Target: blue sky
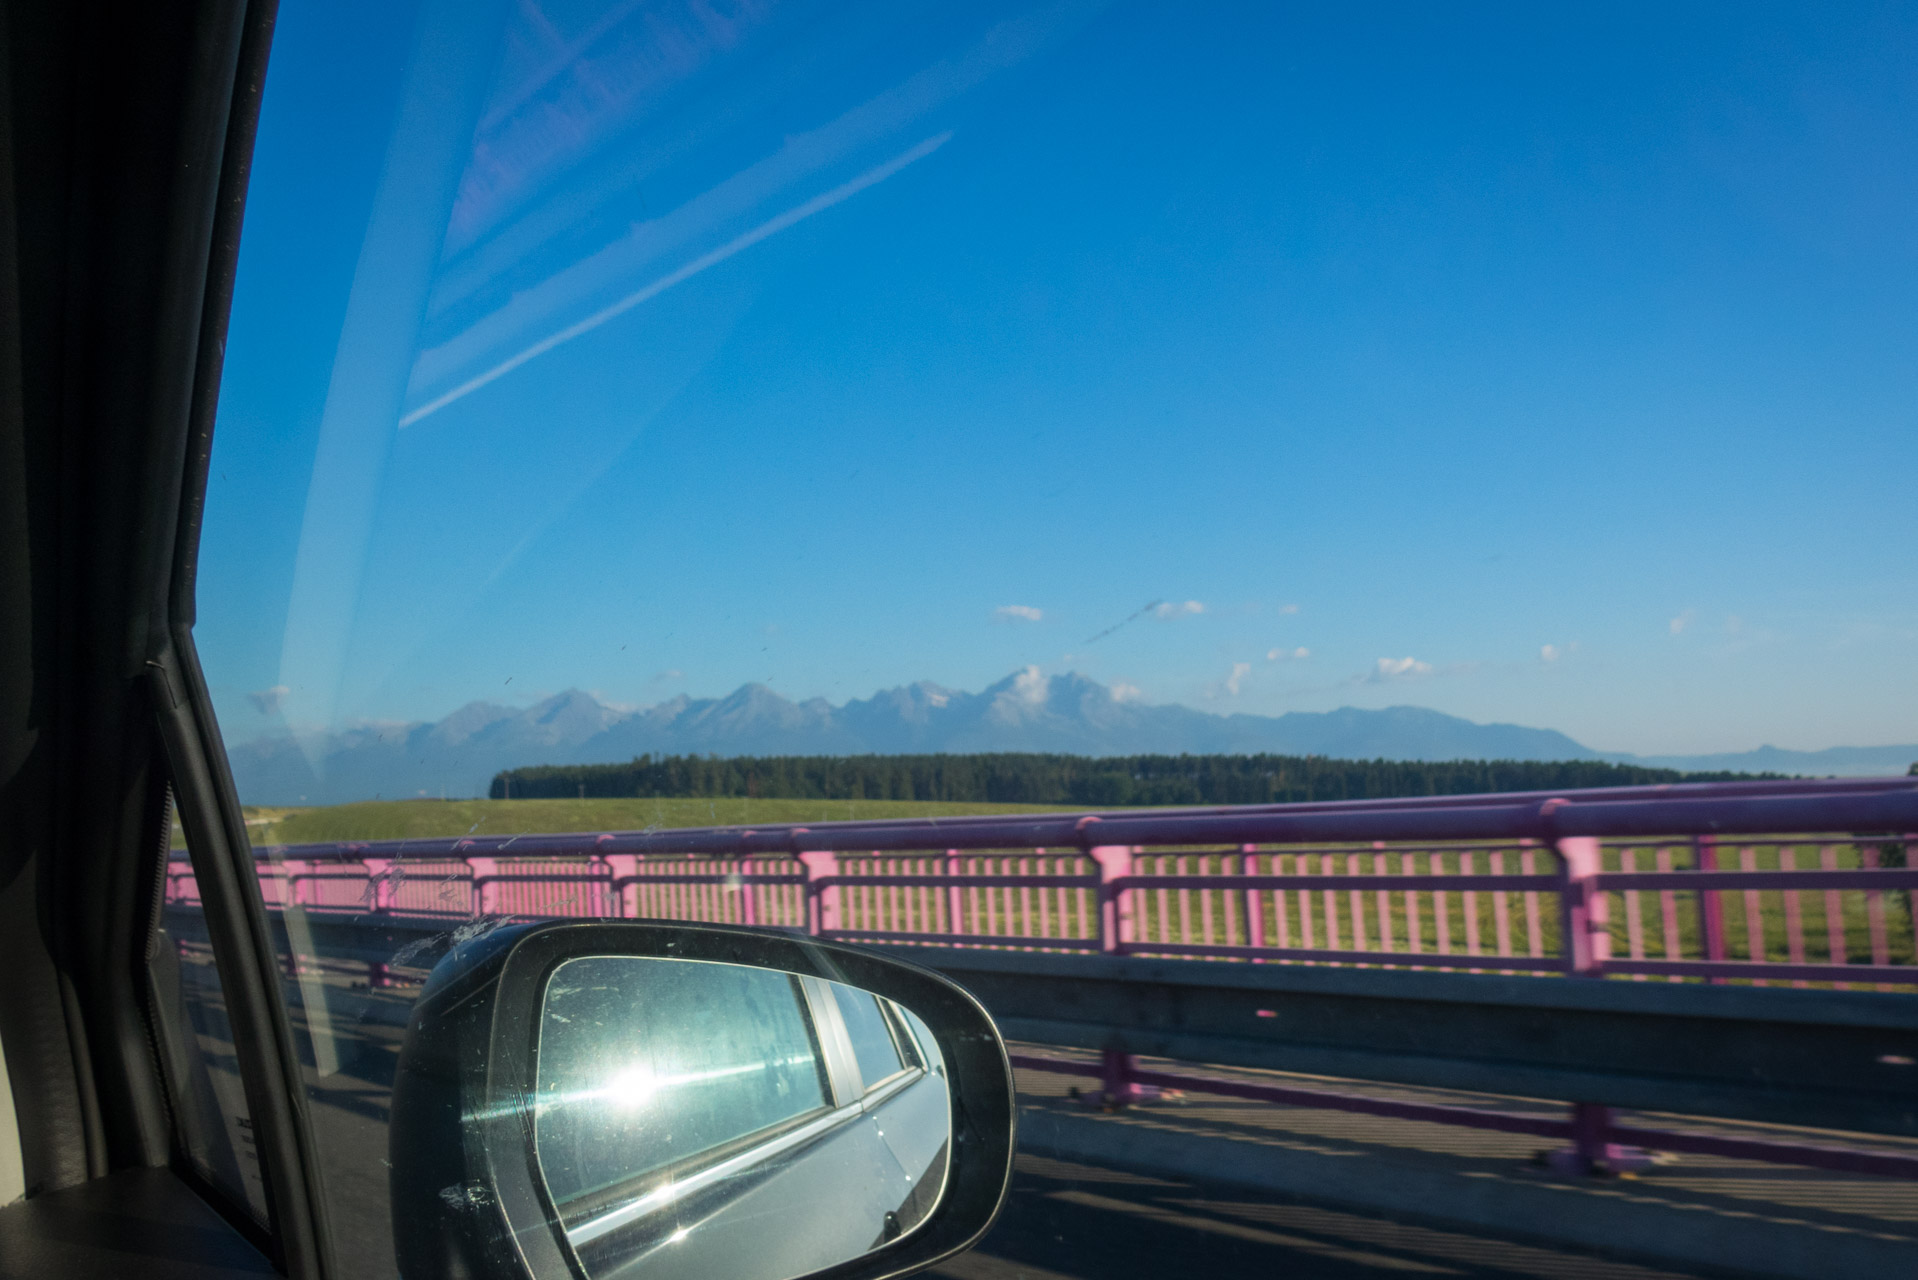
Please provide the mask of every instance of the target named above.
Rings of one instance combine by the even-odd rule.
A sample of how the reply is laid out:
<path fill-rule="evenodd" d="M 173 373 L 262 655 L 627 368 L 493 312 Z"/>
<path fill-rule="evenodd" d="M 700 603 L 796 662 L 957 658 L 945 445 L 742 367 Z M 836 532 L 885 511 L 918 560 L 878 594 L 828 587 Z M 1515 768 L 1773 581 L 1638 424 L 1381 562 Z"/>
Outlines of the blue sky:
<path fill-rule="evenodd" d="M 625 705 L 726 692 L 748 680 L 835 702 L 920 678 L 974 690 L 1032 663 L 1212 710 L 1266 713 L 1402 703 L 1560 729 L 1596 748 L 1654 753 L 1918 740 L 1918 570 L 1910 524 L 1918 426 L 1918 16 L 1903 6 L 1381 6 L 475 3 L 284 0 L 267 88 L 234 306 L 201 561 L 199 643 L 229 737 L 362 719 L 434 719 L 470 699 L 518 702 L 575 685 Z"/>

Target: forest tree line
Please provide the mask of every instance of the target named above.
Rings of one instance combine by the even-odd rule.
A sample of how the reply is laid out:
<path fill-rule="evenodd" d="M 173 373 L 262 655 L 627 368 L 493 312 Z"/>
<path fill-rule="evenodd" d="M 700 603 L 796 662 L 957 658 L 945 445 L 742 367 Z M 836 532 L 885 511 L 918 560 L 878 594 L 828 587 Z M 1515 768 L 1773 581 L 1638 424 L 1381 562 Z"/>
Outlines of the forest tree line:
<path fill-rule="evenodd" d="M 737 798 L 981 802 L 1099 807 L 1284 803 L 1776 778 L 1784 775 L 1680 771 L 1592 761 L 1366 761 L 1278 755 L 1147 755 L 1104 757 L 1030 753 L 728 757 L 644 755 L 624 764 L 534 766 L 503 771 L 491 781 L 491 798 Z"/>

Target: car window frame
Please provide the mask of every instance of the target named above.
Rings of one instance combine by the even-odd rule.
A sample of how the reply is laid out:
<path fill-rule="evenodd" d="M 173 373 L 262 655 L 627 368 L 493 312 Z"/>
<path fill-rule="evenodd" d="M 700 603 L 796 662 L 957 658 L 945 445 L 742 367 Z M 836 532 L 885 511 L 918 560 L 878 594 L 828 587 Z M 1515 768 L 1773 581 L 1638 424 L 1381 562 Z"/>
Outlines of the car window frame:
<path fill-rule="evenodd" d="M 266 1194 L 268 1221 L 263 1233 L 229 1211 L 221 1216 L 256 1243 L 291 1280 L 326 1280 L 339 1274 L 331 1255 L 320 1164 L 307 1116 L 306 1090 L 279 975 L 278 952 L 254 875 L 251 843 L 195 642 L 197 566 L 218 401 L 253 151 L 277 16 L 277 0 L 204 0 L 208 23 L 224 23 L 233 44 L 231 59 L 199 84 L 200 110 L 216 110 L 223 124 L 214 163 L 205 170 L 211 212 L 197 309 L 200 321 L 192 358 L 183 471 L 178 475 L 160 649 L 145 665 L 160 747 L 220 974 Z M 162 841 L 150 842 L 161 863 L 156 882 L 169 855 Z"/>
<path fill-rule="evenodd" d="M 199 523 L 254 136 L 276 13 L 275 0 L 199 0 L 163 7 L 81 0 L 8 6 L 0 26 L 0 394 L 0 503 L 10 515 L 0 549 L 0 613 L 5 613 L 9 678 L 0 690 L 1 859 L 15 872 L 0 918 L 13 989 L 0 1005 L 29 1199 L 57 1195 L 86 1212 L 141 1195 L 231 1229 L 159 1236 L 130 1229 L 112 1245 L 129 1268 L 147 1257 L 175 1268 L 262 1262 L 301 1280 L 331 1273 L 285 1011 L 279 1004 L 272 940 L 249 878 L 251 852 L 191 634 Z M 150 992 L 149 951 L 166 881 L 168 788 L 193 845 L 267 1196 L 266 1226 L 228 1204 L 184 1160 Z M 90 1242 L 46 1236 L 47 1259 Z M 47 1214 L 26 1211 L 10 1220 L 27 1237 Z"/>

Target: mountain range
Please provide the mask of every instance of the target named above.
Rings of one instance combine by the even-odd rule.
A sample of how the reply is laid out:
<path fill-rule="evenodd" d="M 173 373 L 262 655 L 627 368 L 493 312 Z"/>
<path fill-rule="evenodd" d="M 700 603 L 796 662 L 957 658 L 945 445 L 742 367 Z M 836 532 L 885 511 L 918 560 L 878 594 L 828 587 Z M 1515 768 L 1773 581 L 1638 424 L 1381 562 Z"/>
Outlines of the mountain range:
<path fill-rule="evenodd" d="M 1077 673 L 1046 677 L 1031 667 L 974 694 L 920 682 L 835 706 L 819 698 L 796 703 L 757 683 L 744 685 L 724 698 L 677 698 L 635 711 L 610 707 L 584 691 L 568 690 L 525 709 L 474 701 L 433 723 L 368 725 L 325 734 L 278 734 L 231 747 L 228 754 L 241 797 L 252 805 L 327 804 L 381 798 L 482 796 L 499 769 L 533 765 L 626 761 L 641 754 L 812 755 L 1024 751 L 1094 755 L 1262 752 L 1358 759 L 1604 760 L 1678 769 L 1767 771 L 1818 775 L 1902 773 L 1918 756 L 1918 744 L 1802 752 L 1767 747 L 1729 755 L 1644 757 L 1595 751 L 1554 730 L 1480 723 L 1413 706 L 1259 715 L 1209 713 L 1181 705 L 1143 703 Z"/>

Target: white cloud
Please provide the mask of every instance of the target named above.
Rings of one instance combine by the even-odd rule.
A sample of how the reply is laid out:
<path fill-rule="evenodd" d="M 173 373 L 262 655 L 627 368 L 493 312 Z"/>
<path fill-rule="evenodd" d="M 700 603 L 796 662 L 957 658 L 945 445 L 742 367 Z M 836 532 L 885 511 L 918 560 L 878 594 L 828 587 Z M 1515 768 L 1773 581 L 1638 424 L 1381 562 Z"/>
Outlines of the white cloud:
<path fill-rule="evenodd" d="M 674 682 L 682 679 L 684 675 L 682 669 L 672 668 L 658 673 L 651 679 L 656 683 Z"/>
<path fill-rule="evenodd" d="M 1143 701 L 1144 694 L 1140 686 L 1121 680 L 1113 683 L 1110 687 L 1110 694 L 1113 700 L 1118 703 L 1131 703 Z"/>
<path fill-rule="evenodd" d="M 1394 680 L 1414 678 L 1430 675 L 1434 669 L 1431 664 L 1409 656 L 1397 659 L 1381 658 L 1377 660 L 1374 670 L 1361 678 L 1364 683 L 1382 683 Z"/>
<path fill-rule="evenodd" d="M 1153 609 L 1154 615 L 1161 619 L 1170 619 L 1182 616 L 1197 615 L 1205 612 L 1205 605 L 1195 600 L 1189 600 L 1184 602 L 1159 602 Z"/>
<path fill-rule="evenodd" d="M 1015 678 L 1014 691 L 1018 697 L 1029 704 L 1040 705 L 1046 701 L 1049 688 L 1049 680 L 1043 675 L 1037 665 L 1028 665 Z"/>
<path fill-rule="evenodd" d="M 1541 646 L 1540 653 L 1541 662 L 1554 663 L 1560 656 L 1560 649 L 1555 645 L 1548 643 Z"/>
<path fill-rule="evenodd" d="M 1252 664 L 1245 662 L 1238 662 L 1233 664 L 1231 673 L 1224 683 L 1229 695 L 1237 696 L 1241 689 L 1242 683 L 1252 669 Z"/>
<path fill-rule="evenodd" d="M 247 697 L 261 714 L 270 716 L 278 712 L 291 691 L 287 685 L 277 685 L 264 690 L 247 693 Z"/>
<path fill-rule="evenodd" d="M 1675 636 L 1683 633 L 1692 623 L 1696 617 L 1696 610 L 1688 609 L 1670 619 L 1668 626 L 1670 634 Z"/>
<path fill-rule="evenodd" d="M 1043 611 L 1035 607 L 1023 605 L 1007 605 L 996 608 L 992 613 L 995 620 L 1005 622 L 1021 621 L 1038 622 L 1043 619 Z"/>
<path fill-rule="evenodd" d="M 1279 646 L 1268 650 L 1265 658 L 1269 661 L 1304 660 L 1309 659 L 1311 655 L 1309 649 L 1302 646 L 1289 650 Z"/>
<path fill-rule="evenodd" d="M 1294 615 L 1300 612 L 1300 606 L 1295 603 L 1289 603 L 1280 607 L 1279 613 L 1283 615 Z"/>

